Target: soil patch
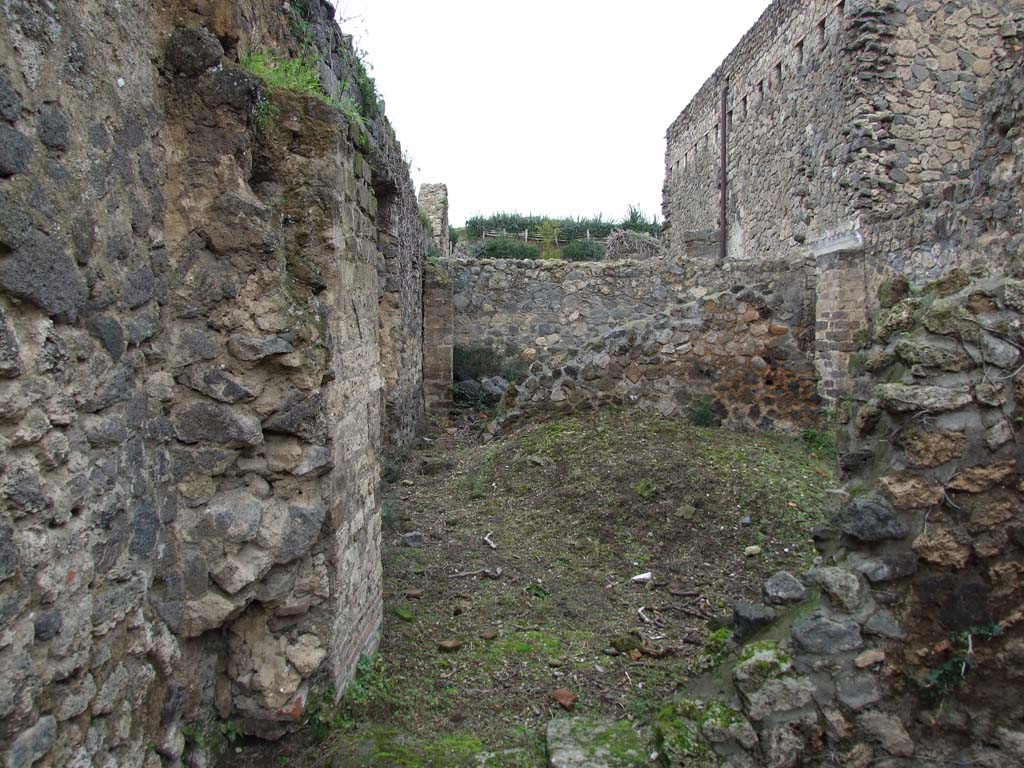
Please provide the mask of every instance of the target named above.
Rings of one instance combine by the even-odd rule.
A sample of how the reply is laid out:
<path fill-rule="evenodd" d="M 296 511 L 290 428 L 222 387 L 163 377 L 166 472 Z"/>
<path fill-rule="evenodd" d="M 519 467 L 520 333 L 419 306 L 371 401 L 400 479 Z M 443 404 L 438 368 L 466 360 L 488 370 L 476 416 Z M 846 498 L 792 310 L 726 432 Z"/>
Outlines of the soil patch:
<path fill-rule="evenodd" d="M 713 629 L 736 600 L 757 600 L 763 580 L 779 569 L 801 574 L 814 556 L 809 532 L 818 521 L 825 491 L 835 485 L 832 461 L 817 434 L 799 438 L 708 429 L 628 411 L 604 411 L 529 426 L 487 445 L 478 444 L 473 430 L 439 424 L 401 464 L 390 467 L 384 489 L 385 628 L 379 654 L 363 663 L 356 683 L 338 708 L 329 705 L 330 690 L 314 699 L 306 732 L 275 748 L 275 758 L 291 766 L 544 765 L 543 726 L 570 706 L 575 713 L 643 720 L 690 678 L 716 664 L 729 644 L 729 631 Z"/>

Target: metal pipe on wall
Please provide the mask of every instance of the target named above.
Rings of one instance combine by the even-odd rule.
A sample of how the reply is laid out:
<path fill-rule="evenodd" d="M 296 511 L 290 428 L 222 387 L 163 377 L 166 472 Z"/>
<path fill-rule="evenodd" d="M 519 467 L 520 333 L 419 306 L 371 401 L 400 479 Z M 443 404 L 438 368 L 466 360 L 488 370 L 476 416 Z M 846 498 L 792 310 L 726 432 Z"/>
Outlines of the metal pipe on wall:
<path fill-rule="evenodd" d="M 725 81 L 721 93 L 720 136 L 720 197 L 719 256 L 722 261 L 726 260 L 727 246 L 727 162 L 728 156 L 727 152 L 728 128 L 727 120 L 728 116 L 727 107 L 728 81 Z"/>

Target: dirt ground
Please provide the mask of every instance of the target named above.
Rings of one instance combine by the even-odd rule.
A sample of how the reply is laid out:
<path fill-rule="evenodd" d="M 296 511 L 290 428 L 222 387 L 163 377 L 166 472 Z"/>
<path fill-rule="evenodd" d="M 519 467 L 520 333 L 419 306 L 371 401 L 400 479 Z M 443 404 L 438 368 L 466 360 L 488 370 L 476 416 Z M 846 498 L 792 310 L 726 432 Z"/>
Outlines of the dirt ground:
<path fill-rule="evenodd" d="M 553 696 L 559 688 L 578 698 L 573 712 L 643 720 L 693 676 L 714 665 L 728 641 L 728 630 L 714 631 L 716 618 L 730 615 L 733 601 L 757 599 L 762 582 L 779 568 L 800 574 L 814 557 L 809 532 L 818 521 L 824 492 L 836 483 L 826 440 L 811 432 L 803 438 L 732 433 L 617 409 L 531 425 L 487 445 L 480 442 L 471 417 L 439 422 L 402 461 L 387 464 L 384 491 L 385 626 L 379 654 L 363 662 L 356 682 L 337 708 L 328 689 L 311 702 L 305 731 L 270 749 L 243 746 L 234 764 L 301 766 L 544 766 L 543 732 L 547 720 L 566 713 Z"/>

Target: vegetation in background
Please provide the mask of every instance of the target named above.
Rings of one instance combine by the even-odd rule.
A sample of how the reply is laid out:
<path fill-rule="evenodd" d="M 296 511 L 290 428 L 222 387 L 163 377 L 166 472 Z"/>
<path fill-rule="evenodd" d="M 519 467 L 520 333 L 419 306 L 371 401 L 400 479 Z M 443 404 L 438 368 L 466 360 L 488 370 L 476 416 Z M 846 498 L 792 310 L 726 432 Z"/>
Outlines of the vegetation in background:
<path fill-rule="evenodd" d="M 557 222 L 546 218 L 538 229 L 538 233 L 541 238 L 542 244 L 541 248 L 542 258 L 551 258 L 551 255 L 556 246 L 561 233 L 561 229 Z"/>
<path fill-rule="evenodd" d="M 604 245 L 595 241 L 581 240 L 577 240 L 567 244 L 562 250 L 562 258 L 571 261 L 599 261 L 604 258 L 605 250 Z"/>
<path fill-rule="evenodd" d="M 648 217 L 641 209 L 630 205 L 626 215 L 622 220 L 606 219 L 601 215 L 589 218 L 554 218 L 543 216 L 526 216 L 516 213 L 499 213 L 488 216 L 469 217 L 463 230 L 467 239 L 480 239 L 484 231 L 503 230 L 511 234 L 518 234 L 528 229 L 532 232 L 539 232 L 547 221 L 558 227 L 559 238 L 570 243 L 579 240 L 586 240 L 588 231 L 592 238 L 605 238 L 615 229 L 623 229 L 657 235 L 661 232 L 661 224 L 656 216 Z"/>
<path fill-rule="evenodd" d="M 482 258 L 501 259 L 541 259 L 541 250 L 536 246 L 506 238 L 497 238 L 485 241 L 478 255 Z"/>

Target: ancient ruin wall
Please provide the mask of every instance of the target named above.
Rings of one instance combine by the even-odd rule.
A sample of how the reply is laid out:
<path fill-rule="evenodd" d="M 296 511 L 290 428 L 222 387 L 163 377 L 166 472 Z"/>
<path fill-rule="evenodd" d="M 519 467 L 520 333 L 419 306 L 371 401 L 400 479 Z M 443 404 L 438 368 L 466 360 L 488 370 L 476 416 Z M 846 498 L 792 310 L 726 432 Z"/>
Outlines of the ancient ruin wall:
<path fill-rule="evenodd" d="M 113 15 L 104 2 L 5 5 L 0 40 L 0 464 L 0 750 L 8 764 L 156 766 L 184 750 L 183 723 L 219 716 L 252 733 L 274 737 L 301 717 L 310 678 L 321 668 L 343 689 L 360 654 L 375 646 L 381 615 L 377 462 L 386 440 L 408 437 L 421 410 L 422 315 L 419 300 L 425 242 L 400 150 L 384 120 L 371 122 L 366 134 L 317 100 L 269 93 L 235 61 L 249 47 L 296 54 L 303 43 L 289 34 L 289 19 L 278 3 L 178 3 L 160 12 L 147 3 L 128 4 Z M 297 3 L 325 60 L 322 76 L 338 97 L 354 57 L 325 3 Z"/>
<path fill-rule="evenodd" d="M 450 255 L 451 249 L 448 214 L 448 192 L 446 184 L 422 184 L 420 190 L 418 199 L 420 208 L 430 224 L 430 230 L 431 244 L 436 248 L 438 257 L 446 257 Z"/>
<path fill-rule="evenodd" d="M 851 107 L 846 100 L 849 84 L 843 3 L 832 0 L 776 0 L 730 54 L 668 129 L 663 207 L 668 249 L 676 260 L 687 255 L 686 232 L 718 228 L 722 115 L 722 90 L 726 90 L 725 124 L 727 135 L 728 257 L 735 259 L 781 258 L 798 255 L 798 245 L 829 230 L 848 225 L 850 200 L 849 168 Z"/>
<path fill-rule="evenodd" d="M 800 348 L 798 329 L 777 319 L 764 296 L 748 290 L 735 295 L 730 292 L 715 294 L 617 328 L 576 350 L 559 355 L 546 355 L 531 364 L 530 375 L 507 391 L 500 415 L 491 425 L 491 434 L 523 417 L 547 413 L 573 413 L 611 404 L 636 406 L 656 412 L 665 417 L 690 417 L 731 427 L 793 431 L 822 425 L 814 369 L 810 356 Z"/>
<path fill-rule="evenodd" d="M 1008 224 L 1014 207 L 1009 187 L 998 180 L 986 207 L 979 184 L 991 186 L 991 168 L 979 178 L 986 157 L 1009 149 L 987 139 L 988 106 L 1019 57 L 1020 7 L 1006 1 L 898 3 L 882 0 L 848 2 L 776 0 L 668 130 L 664 200 L 668 243 L 675 258 L 690 256 L 686 232 L 718 227 L 723 88 L 726 92 L 728 257 L 738 258 L 784 257 L 806 244 L 846 231 L 859 231 L 874 264 L 894 267 L 914 281 L 934 277 L 984 251 L 988 267 L 1010 265 L 1012 235 L 989 244 L 986 232 Z M 981 241 L 987 248 L 965 248 Z"/>
<path fill-rule="evenodd" d="M 804 574 L 777 573 L 764 584 L 764 605 L 736 605 L 735 638 L 746 646 L 710 680 L 697 683 L 704 697 L 680 708 L 690 722 L 689 757 L 713 751 L 725 757 L 743 753 L 756 766 L 972 765 L 1008 767 L 1024 760 L 1021 689 L 1024 684 L 1022 544 L 1024 455 L 1018 442 L 1024 395 L 1022 339 L 1024 284 L 995 277 L 968 283 L 961 274 L 918 290 L 875 318 L 862 346 L 869 379 L 868 396 L 846 409 L 839 456 L 844 486 L 826 523 L 814 531 L 821 559 Z"/>
<path fill-rule="evenodd" d="M 630 322 L 714 292 L 754 290 L 764 295 L 779 321 L 799 327 L 797 334 L 808 345 L 813 333 L 813 264 L 769 261 L 732 263 L 720 266 L 709 261 L 670 265 L 662 260 L 606 262 L 483 260 L 448 260 L 443 263 L 452 277 L 454 316 L 454 344 L 472 347 L 487 345 L 513 357 L 532 349 L 528 356 L 572 350 Z"/>

